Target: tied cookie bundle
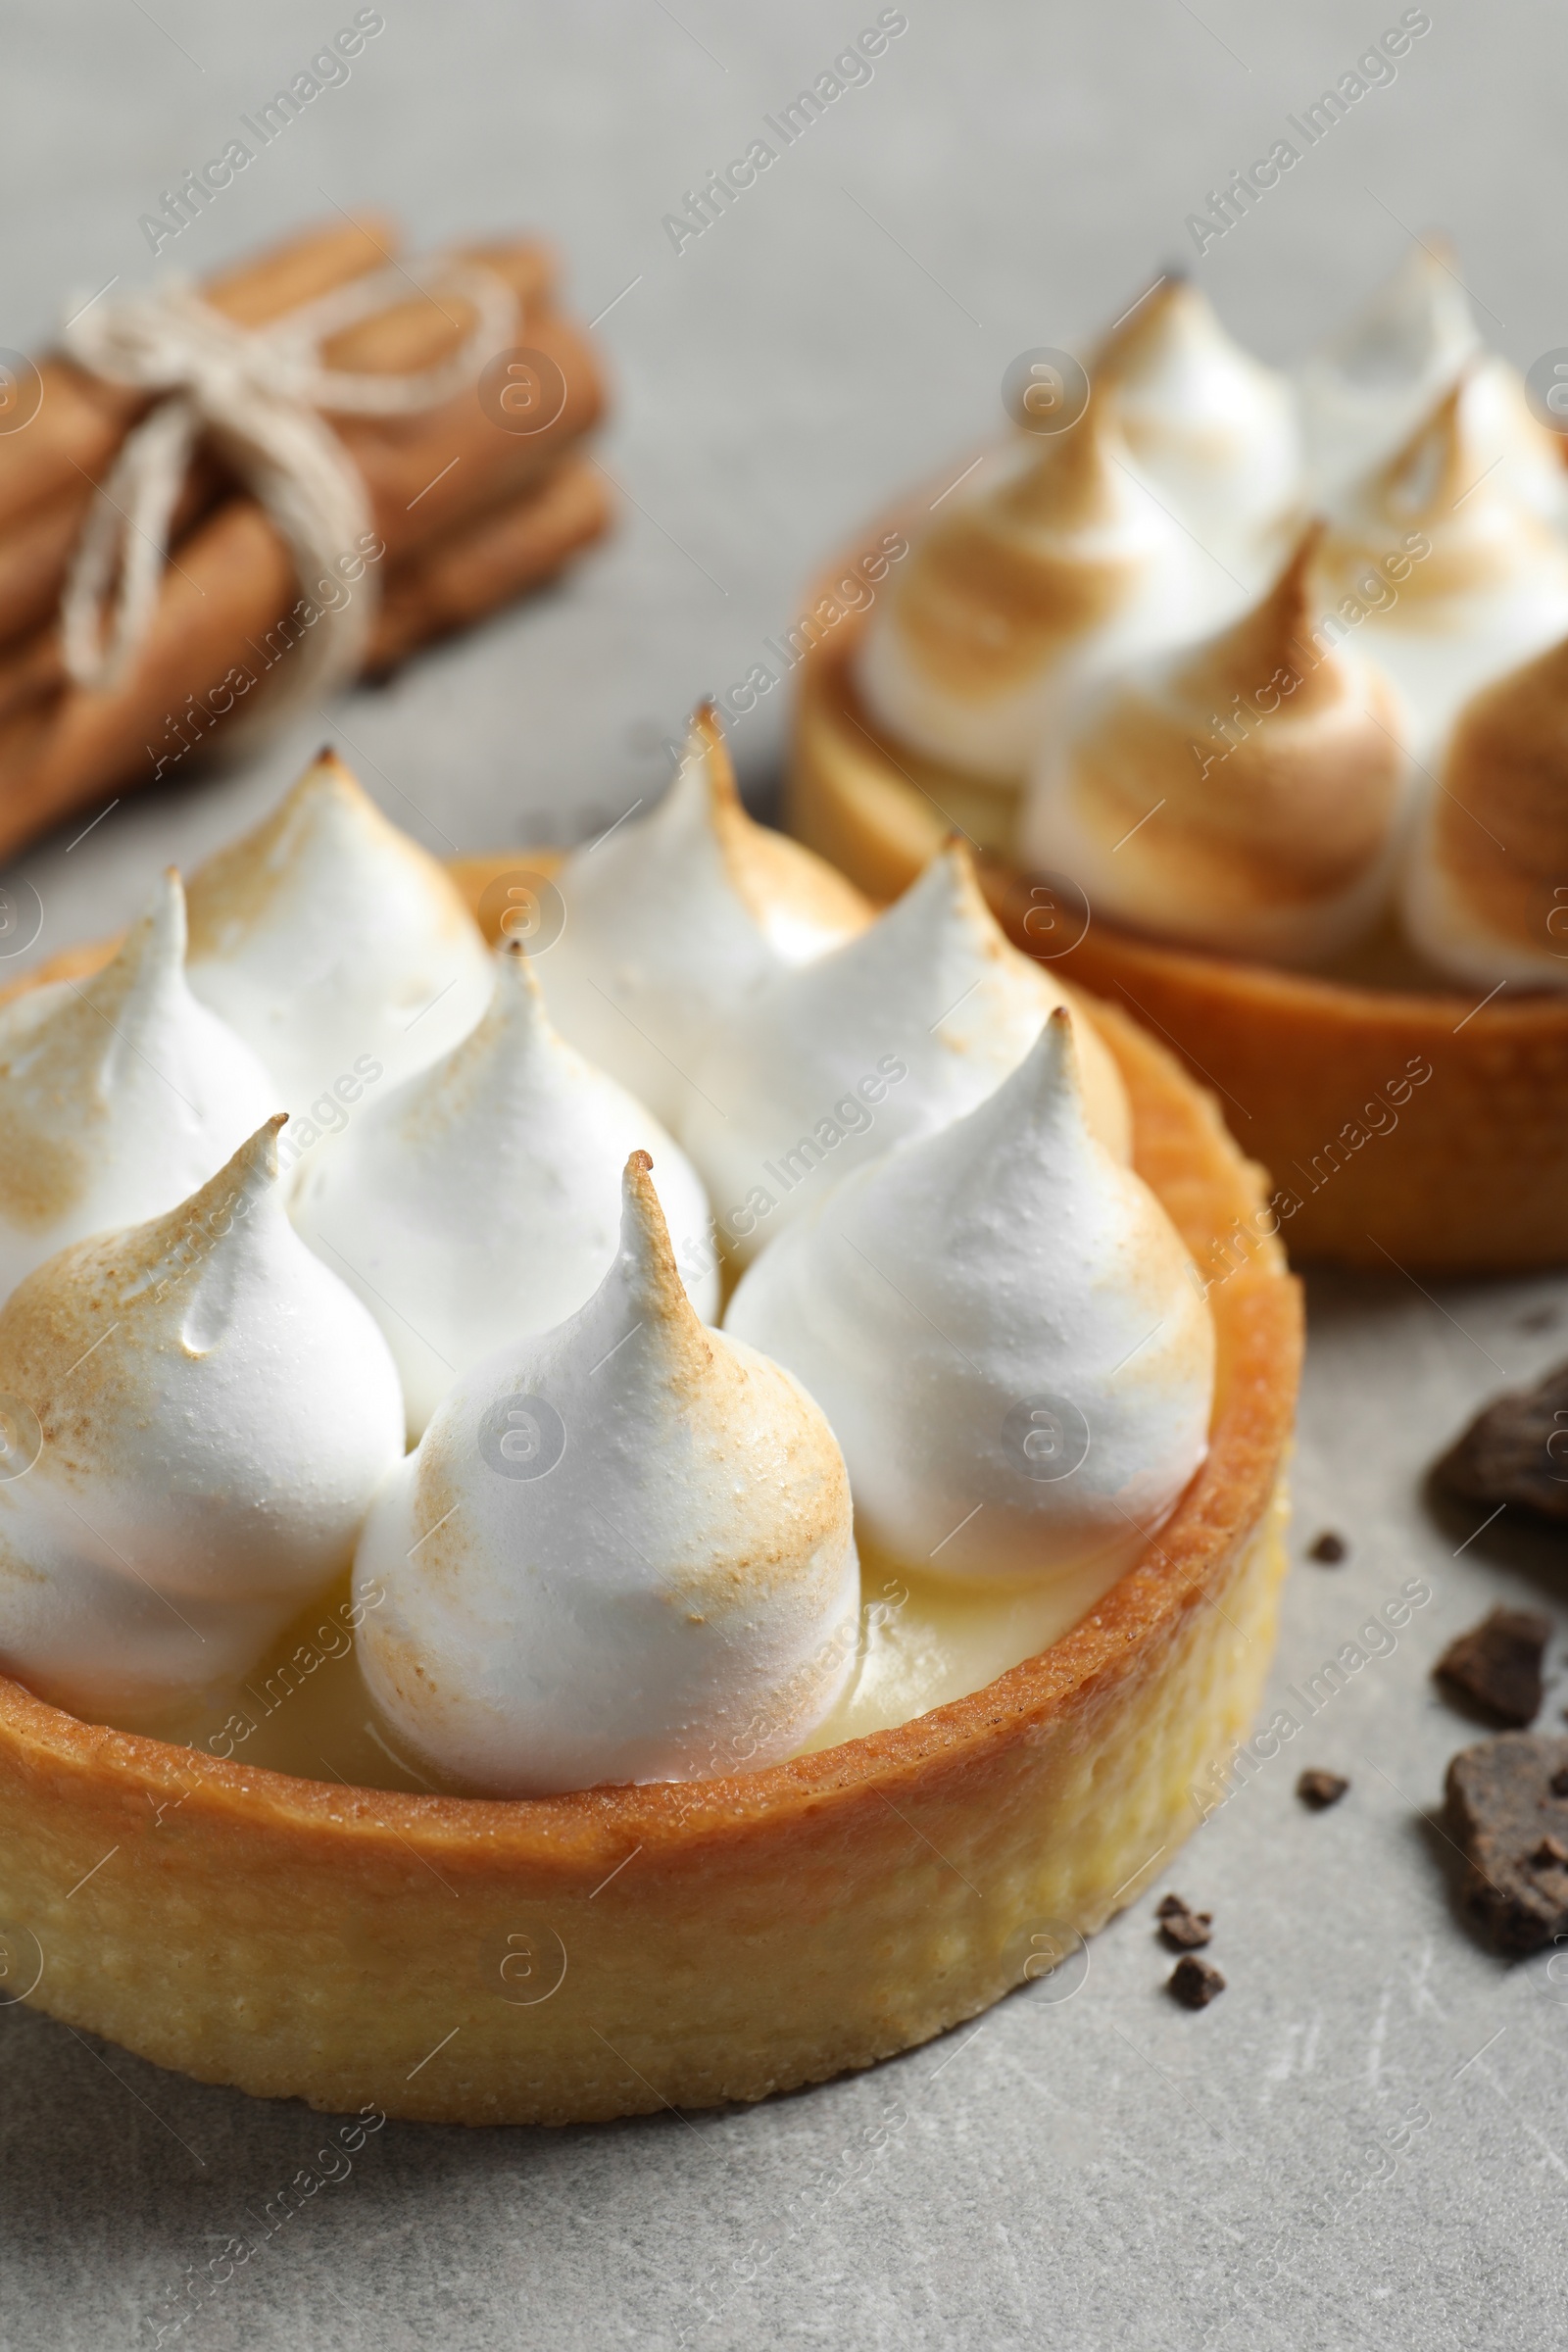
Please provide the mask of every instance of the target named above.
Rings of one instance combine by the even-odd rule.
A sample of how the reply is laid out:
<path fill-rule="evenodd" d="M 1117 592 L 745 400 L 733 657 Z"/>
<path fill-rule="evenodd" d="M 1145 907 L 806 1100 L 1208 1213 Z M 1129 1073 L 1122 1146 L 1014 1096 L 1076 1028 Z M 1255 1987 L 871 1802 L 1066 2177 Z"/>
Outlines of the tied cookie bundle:
<path fill-rule="evenodd" d="M 403 260 L 393 225 L 369 216 L 307 234 L 201 286 L 97 298 L 65 328 L 65 351 L 0 380 L 0 858 L 100 796 L 165 777 L 212 738 L 257 737 L 352 677 L 384 674 L 418 647 L 467 624 L 550 577 L 607 527 L 605 482 L 579 446 L 604 408 L 603 386 L 586 334 L 557 308 L 551 255 L 523 239 Z"/>

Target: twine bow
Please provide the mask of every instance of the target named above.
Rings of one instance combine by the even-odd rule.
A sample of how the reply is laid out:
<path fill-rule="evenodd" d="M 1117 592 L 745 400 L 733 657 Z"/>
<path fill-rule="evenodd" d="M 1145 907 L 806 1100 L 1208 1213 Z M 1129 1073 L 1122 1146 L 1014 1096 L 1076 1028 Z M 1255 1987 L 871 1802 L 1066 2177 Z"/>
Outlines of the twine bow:
<path fill-rule="evenodd" d="M 335 289 L 257 331 L 241 328 L 206 305 L 185 281 L 95 306 L 65 328 L 66 348 L 81 367 L 110 382 L 169 394 L 129 433 L 107 479 L 98 489 L 74 552 L 62 602 L 63 652 L 69 675 L 83 687 L 108 690 L 122 681 L 149 633 L 167 563 L 172 515 L 198 439 L 210 437 L 278 529 L 306 591 L 374 527 L 369 502 L 357 466 L 322 415 L 407 416 L 439 406 L 471 382 L 484 362 L 513 341 L 517 324 L 517 298 L 501 277 L 477 264 L 440 256 L 381 270 Z M 436 301 L 442 293 L 470 303 L 475 322 L 460 349 L 435 368 L 410 374 L 362 374 L 323 366 L 320 347 L 345 329 L 406 298 L 411 285 Z M 287 679 L 268 702 L 270 716 L 354 675 L 363 659 L 379 597 L 368 570 L 355 595 L 320 611 L 320 625 L 297 642 Z M 104 611 L 118 577 L 107 638 Z"/>

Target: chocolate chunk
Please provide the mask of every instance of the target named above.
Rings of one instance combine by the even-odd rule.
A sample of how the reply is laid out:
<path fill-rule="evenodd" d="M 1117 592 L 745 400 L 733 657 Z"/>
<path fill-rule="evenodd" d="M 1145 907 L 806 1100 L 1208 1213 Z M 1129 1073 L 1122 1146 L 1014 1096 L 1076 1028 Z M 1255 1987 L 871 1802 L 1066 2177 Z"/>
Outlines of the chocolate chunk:
<path fill-rule="evenodd" d="M 1536 1612 L 1496 1607 L 1478 1625 L 1454 1639 L 1432 1669 L 1435 1676 L 1488 1716 L 1504 1725 L 1522 1728 L 1533 1722 L 1543 1698 L 1542 1660 L 1551 1630 L 1549 1619 Z"/>
<path fill-rule="evenodd" d="M 1433 1467 L 1433 1481 L 1450 1494 L 1478 1504 L 1510 1504 L 1557 1522 L 1568 1521 L 1568 1362 L 1547 1373 L 1534 1388 L 1502 1395 L 1481 1412 Z"/>
<path fill-rule="evenodd" d="M 1568 1933 L 1568 1872 L 1549 1849 L 1568 1853 L 1568 1737 L 1507 1733 L 1467 1747 L 1451 1759 L 1446 1778 L 1446 1830 L 1465 1856 L 1467 1868 L 1459 1898 L 1462 1910 L 1490 1945 L 1503 1955 L 1522 1956 Z"/>
<path fill-rule="evenodd" d="M 1182 2005 L 1195 2010 L 1204 2007 L 1226 1988 L 1226 1981 L 1221 1972 L 1210 1963 L 1190 1954 L 1178 1961 L 1165 1987 Z"/>
<path fill-rule="evenodd" d="M 1210 1940 L 1212 1930 L 1212 1912 L 1195 1913 L 1178 1893 L 1170 1892 L 1165 1895 L 1156 1907 L 1155 1915 L 1160 1924 L 1159 1932 L 1170 1950 L 1186 1950 L 1200 1948 Z"/>
<path fill-rule="evenodd" d="M 1327 1530 L 1320 1533 L 1307 1548 L 1307 1557 L 1320 1564 L 1335 1565 L 1342 1563 L 1348 1555 L 1348 1546 L 1345 1539 L 1335 1531 Z"/>
<path fill-rule="evenodd" d="M 1568 1866 L 1568 1849 L 1558 1838 L 1549 1835 L 1543 1838 L 1534 1852 L 1529 1858 L 1531 1867 L 1538 1870 L 1544 1868 Z"/>
<path fill-rule="evenodd" d="M 1298 1797 L 1315 1811 L 1335 1804 L 1347 1791 L 1350 1785 L 1348 1779 L 1323 1769 L 1309 1768 L 1301 1773 L 1298 1779 L 1296 1791 Z"/>

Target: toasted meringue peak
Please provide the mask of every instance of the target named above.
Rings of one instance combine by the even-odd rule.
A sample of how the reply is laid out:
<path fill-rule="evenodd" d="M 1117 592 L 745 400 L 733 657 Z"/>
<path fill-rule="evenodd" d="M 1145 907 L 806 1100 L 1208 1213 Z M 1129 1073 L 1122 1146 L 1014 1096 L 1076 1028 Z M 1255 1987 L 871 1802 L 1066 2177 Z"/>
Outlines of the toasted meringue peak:
<path fill-rule="evenodd" d="M 171 868 L 110 964 L 85 980 L 45 983 L 0 1008 L 0 1298 L 67 1243 L 108 1227 L 141 1220 L 172 1206 L 222 1163 L 277 1101 L 276 1085 L 238 1036 L 192 997 L 184 976 L 185 907 L 178 874 Z"/>
<path fill-rule="evenodd" d="M 933 1132 L 972 1108 L 1025 1058 L 1052 1009 L 1069 1000 L 1059 980 L 1006 942 L 978 888 L 968 850 L 955 841 L 868 930 L 808 968 L 779 977 L 715 1033 L 698 1065 L 681 1134 L 709 1186 L 722 1238 L 743 1265 L 834 1181 L 896 1144 Z M 1093 1123 L 1113 1152 L 1127 1157 L 1130 1116 L 1118 1071 L 1099 1035 L 1084 1021 L 1082 1049 Z"/>
<path fill-rule="evenodd" d="M 1187 533 L 1155 497 L 1135 466 L 1110 401 L 1095 399 L 1071 428 L 1042 440 L 1020 431 L 1000 483 L 983 471 L 971 488 L 942 505 L 872 613 L 858 654 L 857 678 L 871 713 L 891 734 L 929 756 L 1004 783 L 1021 783 L 1050 715 L 1086 675 L 1188 630 L 1216 594 Z M 1226 603 L 1235 598 L 1221 573 Z"/>
<path fill-rule="evenodd" d="M 706 792 L 708 812 L 727 880 L 777 956 L 788 966 L 810 961 L 866 924 L 872 910 L 859 891 L 824 859 L 787 836 L 753 819 L 744 807 L 716 708 L 710 699 L 697 706 L 689 730 L 683 761 L 695 767 Z"/>
<path fill-rule="evenodd" d="M 190 982 L 196 995 L 239 1031 L 272 1073 L 288 1107 L 300 1113 L 345 1077 L 401 1079 L 448 1051 L 480 1017 L 490 989 L 488 955 L 477 928 L 446 870 L 384 817 L 335 753 L 323 750 L 263 825 L 212 858 L 190 881 Z"/>
<path fill-rule="evenodd" d="M 865 926 L 871 911 L 858 892 L 815 854 L 753 821 L 741 805 L 716 711 L 705 703 L 694 716 L 676 780 L 651 815 L 630 818 L 567 859 L 558 879 L 565 910 L 565 929 L 540 965 L 549 1008 L 565 1038 L 673 1126 L 678 1122 L 696 1054 L 712 1022 L 779 970 L 809 961 Z"/>
<path fill-rule="evenodd" d="M 1422 423 L 1481 344 L 1468 297 L 1455 272 L 1453 247 L 1445 237 L 1413 243 L 1392 274 L 1377 288 L 1337 338 L 1301 365 L 1298 382 L 1311 476 L 1318 497 L 1333 497 L 1354 478 L 1386 463 Z"/>
<path fill-rule="evenodd" d="M 462 1786 L 498 1794 L 549 1793 L 612 1781 L 695 1779 L 788 1755 L 832 1707 L 853 1669 L 858 1623 L 858 1578 L 845 1463 L 823 1415 L 787 1372 L 699 1322 L 679 1280 L 645 1152 L 627 1160 L 620 1251 L 592 1300 L 553 1331 L 511 1345 L 460 1381 L 378 1498 L 358 1551 L 355 1591 L 385 1592 L 360 1633 L 366 1678 L 395 1739 Z"/>
<path fill-rule="evenodd" d="M 278 1198 L 276 1115 L 180 1207 L 148 1222 L 75 1243 L 30 1274 L 0 1312 L 0 1391 L 35 1417 L 39 1446 L 31 1468 L 0 1484 L 0 1657 L 37 1690 L 79 1713 L 122 1715 L 170 1703 L 242 1673 L 304 1601 L 346 1568 L 374 1490 L 402 1454 L 402 1407 L 394 1365 L 372 1319 L 292 1233 Z"/>
<path fill-rule="evenodd" d="M 716 1315 L 719 1288 L 706 1195 L 695 1170 L 651 1112 L 557 1036 L 546 1015 L 534 966 L 519 944 L 499 951 L 491 1006 L 475 1030 L 445 1058 L 368 1105 L 343 1133 L 336 1150 L 310 1167 L 292 1206 L 296 1229 L 357 1293 L 380 1325 L 401 1373 L 411 1440 L 417 1439 L 452 1380 L 505 1344 L 554 1327 L 591 1298 L 617 1252 L 623 1162 L 635 1147 L 653 1149 L 665 1214 L 694 1268 L 689 1281 L 699 1315 Z"/>
<path fill-rule="evenodd" d="M 1170 500 L 1200 541 L 1250 572 L 1277 560 L 1281 531 L 1296 514 L 1300 498 L 1302 460 L 1294 397 L 1286 379 L 1250 357 L 1226 333 L 1206 297 L 1181 272 L 1167 272 L 1106 336 L 1088 364 L 1091 380 L 1101 397 L 1111 401 L 1133 457 L 1155 489 Z"/>
<path fill-rule="evenodd" d="M 1204 1457 L 1213 1380 L 1213 1326 L 1174 1228 L 1143 1181 L 1112 1158 L 1090 1131 L 1075 1068 L 1070 1014 L 1058 1007 L 1029 1058 L 980 1107 L 939 1134 L 910 1144 L 846 1178 L 774 1242 L 742 1280 L 724 1326 L 792 1370 L 823 1406 L 845 1450 L 866 1557 L 952 1579 L 1051 1581 L 1060 1589 L 1061 1612 L 1042 1642 L 1069 1627 L 1138 1555 Z"/>
<path fill-rule="evenodd" d="M 1389 671 L 1406 702 L 1413 751 L 1426 761 L 1462 703 L 1489 680 L 1557 638 L 1568 625 L 1568 542 L 1511 487 L 1487 453 L 1486 427 L 1492 398 L 1484 376 L 1468 368 L 1387 466 L 1358 486 L 1336 519 L 1322 550 L 1320 571 L 1331 611 L 1351 626 L 1367 625 L 1369 653 Z"/>
<path fill-rule="evenodd" d="M 1022 853 L 1031 863 L 1070 873 L 1099 913 L 1147 933 L 1231 954 L 1290 963 L 1327 958 L 1368 926 L 1387 898 L 1408 772 L 1398 702 L 1389 684 L 1350 647 L 1336 648 L 1318 628 L 1309 580 L 1322 530 L 1314 524 L 1266 597 L 1239 621 L 1198 645 L 1136 666 L 1106 685 L 1043 756 L 1022 823 Z"/>
<path fill-rule="evenodd" d="M 1413 841 L 1403 883 L 1406 925 L 1416 944 L 1439 967 L 1482 988 L 1511 982 L 1531 988 L 1568 989 L 1568 644 L 1567 640 L 1488 687 L 1464 707 L 1455 722 L 1442 774 L 1443 791 L 1430 794 Z"/>

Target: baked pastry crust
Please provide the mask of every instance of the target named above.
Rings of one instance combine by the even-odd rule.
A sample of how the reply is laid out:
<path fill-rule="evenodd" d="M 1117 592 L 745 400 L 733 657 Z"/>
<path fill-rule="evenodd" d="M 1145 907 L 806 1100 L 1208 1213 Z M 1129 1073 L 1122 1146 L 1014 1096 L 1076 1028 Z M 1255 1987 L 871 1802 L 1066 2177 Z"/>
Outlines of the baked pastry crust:
<path fill-rule="evenodd" d="M 0 1677 L 0 1921 L 42 1961 L 32 2004 L 171 2068 L 256 2093 L 446 2123 L 565 2123 L 764 2096 L 876 2062 L 968 2018 L 1049 1966 L 1068 1928 L 1089 1935 L 1131 1899 L 1200 1817 L 1211 1769 L 1250 1729 L 1269 1660 L 1283 1565 L 1283 1484 L 1300 1354 L 1299 1301 L 1277 1242 L 1261 1240 L 1210 1293 L 1219 1349 L 1209 1458 L 1155 1543 L 1072 1633 L 981 1690 L 898 1728 L 751 1775 L 502 1803 L 314 1783 L 79 1722 Z M 1137 1161 L 1200 1260 L 1215 1237 L 1256 1214 L 1262 1181 L 1171 1055 L 1113 1007 L 1093 1008 L 1130 1090 Z M 518 857 L 460 868 L 474 902 Z"/>
<path fill-rule="evenodd" d="M 1283 1230 L 1293 1254 L 1358 1265 L 1483 1273 L 1524 1271 L 1568 1260 L 1568 996 L 1482 995 L 1386 990 L 1157 944 L 1093 916 L 1081 940 L 1056 959 L 1064 978 L 1126 1008 L 1175 1047 L 1198 1077 L 1220 1094 L 1234 1130 L 1296 1203 Z M 1038 953 L 1047 945 L 1045 901 L 996 850 L 1006 821 L 996 788 L 909 753 L 881 735 L 856 694 L 851 668 L 864 614 L 850 612 L 808 651 L 800 666 L 786 809 L 791 830 L 879 902 L 905 890 L 956 822 L 994 852 L 981 874 L 996 912 L 1019 944 Z M 1392 1102 L 1408 1072 L 1425 1064 L 1432 1074 Z"/>

